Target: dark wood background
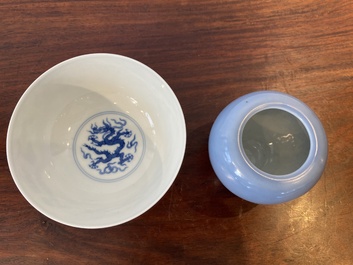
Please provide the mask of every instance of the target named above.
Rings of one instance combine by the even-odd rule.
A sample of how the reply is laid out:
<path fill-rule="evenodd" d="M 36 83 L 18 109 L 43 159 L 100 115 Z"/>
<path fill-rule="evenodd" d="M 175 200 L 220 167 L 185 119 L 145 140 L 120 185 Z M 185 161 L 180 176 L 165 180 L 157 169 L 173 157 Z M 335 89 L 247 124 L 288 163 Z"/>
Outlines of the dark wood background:
<path fill-rule="evenodd" d="M 55 1 L 1 0 L 0 5 L 0 251 L 0 264 L 321 264 L 353 264 L 353 106 L 353 1 L 341 0 L 246 0 L 169 0 L 146 0 L 102 1 L 87 0 Z M 76 229 L 55 222 L 38 213 L 20 194 L 10 175 L 6 159 L 6 131 L 11 114 L 22 93 L 43 72 L 57 63 L 74 56 L 95 52 L 104 52 L 125 55 L 143 62 L 159 73 L 170 85 L 179 99 L 185 114 L 188 140 L 184 162 L 175 182 L 163 198 L 145 214 L 125 224 L 107 229 L 92 230 Z M 321 119 L 327 133 L 329 144 L 329 156 L 326 170 L 317 185 L 307 194 L 291 202 L 269 206 L 252 204 L 233 195 L 220 184 L 210 165 L 207 148 L 208 135 L 212 124 L 219 112 L 231 101 L 249 92 L 268 89 L 287 92 L 308 104 Z"/>

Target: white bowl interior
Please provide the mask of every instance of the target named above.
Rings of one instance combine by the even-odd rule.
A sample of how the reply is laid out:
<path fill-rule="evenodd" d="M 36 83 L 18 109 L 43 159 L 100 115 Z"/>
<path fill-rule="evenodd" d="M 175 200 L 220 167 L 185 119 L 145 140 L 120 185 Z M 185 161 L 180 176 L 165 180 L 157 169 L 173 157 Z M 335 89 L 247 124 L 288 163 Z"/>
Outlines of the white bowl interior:
<path fill-rule="evenodd" d="M 152 207 L 166 192 L 174 180 L 180 168 L 185 150 L 186 134 L 184 117 L 178 101 L 168 84 L 158 75 L 148 67 L 134 60 L 122 56 L 106 54 L 91 54 L 77 57 L 61 63 L 49 70 L 37 79 L 24 94 L 15 109 L 8 129 L 7 150 L 9 166 L 16 185 L 27 200 L 38 210 L 52 219 L 71 226 L 89 228 L 106 227 L 123 223 L 136 217 Z M 87 176 L 78 166 L 74 158 L 73 150 L 75 136 L 84 122 L 94 115 L 108 113 L 120 113 L 129 117 L 139 125 L 144 135 L 144 154 L 138 166 L 126 177 L 109 181 L 98 181 Z"/>

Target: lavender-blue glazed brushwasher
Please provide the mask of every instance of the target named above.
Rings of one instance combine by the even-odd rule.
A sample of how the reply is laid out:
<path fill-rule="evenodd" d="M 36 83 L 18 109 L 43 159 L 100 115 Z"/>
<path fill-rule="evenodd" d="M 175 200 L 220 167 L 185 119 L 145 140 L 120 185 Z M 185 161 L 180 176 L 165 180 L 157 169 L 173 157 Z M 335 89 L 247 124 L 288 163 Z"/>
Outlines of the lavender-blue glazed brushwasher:
<path fill-rule="evenodd" d="M 262 91 L 248 94 L 237 99 L 229 104 L 219 115 L 213 125 L 209 139 L 209 154 L 211 163 L 216 174 L 225 187 L 238 196 L 253 203 L 264 204 L 275 204 L 292 200 L 306 193 L 316 184 L 323 172 L 326 163 L 328 150 L 327 141 L 324 129 L 318 117 L 308 106 L 299 100 L 287 94 L 273 91 Z"/>

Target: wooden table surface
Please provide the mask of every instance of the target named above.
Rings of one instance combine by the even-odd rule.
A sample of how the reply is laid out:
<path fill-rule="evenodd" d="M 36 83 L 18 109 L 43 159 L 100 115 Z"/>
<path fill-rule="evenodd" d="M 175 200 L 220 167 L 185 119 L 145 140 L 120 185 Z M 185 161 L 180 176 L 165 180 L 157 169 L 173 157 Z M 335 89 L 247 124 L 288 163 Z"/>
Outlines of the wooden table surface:
<path fill-rule="evenodd" d="M 322 264 L 353 264 L 353 85 L 353 1 L 341 0 L 251 0 L 247 1 L 233 0 L 156 0 L 152 1 L 136 0 L 113 1 L 77 0 L 54 1 L 3 0 L 0 3 L 0 238 L 0 264 Z M 6 133 L 9 120 L 16 103 L 29 85 L 44 71 L 63 60 L 79 55 L 100 52 L 125 55 L 145 63 L 157 72 L 169 83 L 179 100 L 185 115 L 187 131 L 187 146 L 184 161 L 175 182 L 162 199 L 146 213 L 127 223 L 107 229 L 88 230 L 69 227 L 48 219 L 33 208 L 20 193 L 11 177 L 6 160 Z M 289 93 L 308 104 L 319 116 L 327 133 L 329 144 L 329 157 L 323 176 L 313 189 L 298 199 L 278 205 L 256 205 L 245 201 L 232 194 L 219 182 L 209 163 L 207 144 L 210 129 L 219 112 L 231 101 L 249 92 L 269 89 Z"/>

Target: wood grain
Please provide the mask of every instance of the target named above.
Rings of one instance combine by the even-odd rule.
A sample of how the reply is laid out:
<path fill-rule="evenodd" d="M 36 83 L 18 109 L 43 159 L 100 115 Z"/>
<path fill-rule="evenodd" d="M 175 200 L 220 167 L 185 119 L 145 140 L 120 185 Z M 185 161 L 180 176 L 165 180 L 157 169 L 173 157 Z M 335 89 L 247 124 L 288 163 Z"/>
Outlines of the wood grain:
<path fill-rule="evenodd" d="M 353 243 L 353 163 L 352 159 L 353 139 L 353 1 L 274 0 L 262 1 L 217 0 L 125 1 L 52 1 L 2 0 L 0 4 L 0 252 L 0 264 L 287 264 L 351 264 L 353 257 L 352 247 Z M 148 212 L 128 223 L 107 229 L 89 230 L 71 228 L 57 223 L 38 213 L 20 194 L 11 177 L 6 160 L 6 131 L 13 109 L 22 94 L 35 78 L 52 66 L 70 57 L 93 52 L 116 53 L 134 58 L 148 65 L 160 74 L 170 85 L 179 99 L 185 114 L 188 142 L 184 161 L 177 179 L 165 196 Z M 308 104 L 322 120 L 329 140 L 329 157 L 326 169 L 320 181 L 309 193 L 291 202 L 269 206 L 252 204 L 234 196 L 221 185 L 210 166 L 207 149 L 209 131 L 216 116 L 229 102 L 249 92 L 268 89 L 287 92 Z"/>

